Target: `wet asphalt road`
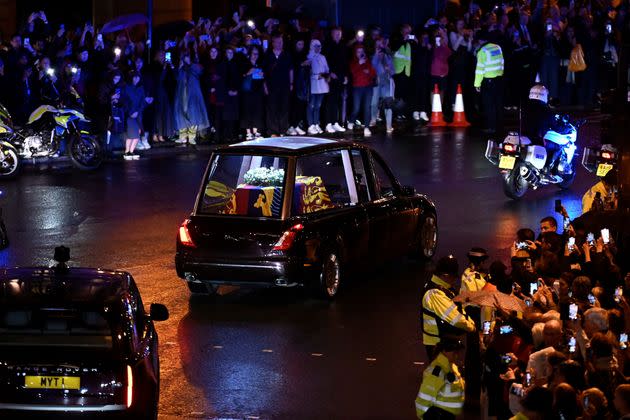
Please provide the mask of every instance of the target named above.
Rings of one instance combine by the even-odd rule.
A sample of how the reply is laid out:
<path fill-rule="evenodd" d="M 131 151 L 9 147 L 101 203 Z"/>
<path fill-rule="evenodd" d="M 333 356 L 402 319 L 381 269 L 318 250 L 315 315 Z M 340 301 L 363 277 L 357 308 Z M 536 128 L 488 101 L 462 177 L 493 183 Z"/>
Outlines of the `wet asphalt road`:
<path fill-rule="evenodd" d="M 15 181 L 0 184 L 5 194 L 0 198 L 12 244 L 0 254 L 0 265 L 49 264 L 55 245 L 64 244 L 71 248 L 73 264 L 130 270 L 138 283 L 145 303 L 156 302 L 167 304 L 172 318 L 159 325 L 161 368 L 160 418 L 397 419 L 414 419 L 414 400 L 426 356 L 420 343 L 419 302 L 426 267 L 404 259 L 377 269 L 345 286 L 336 302 L 329 304 L 311 298 L 300 290 L 221 290 L 222 297 L 191 299 L 185 284 L 175 275 L 173 259 L 176 229 L 191 209 L 209 153 L 207 150 L 130 162 L 114 162 L 93 173 L 82 173 L 69 168 L 42 172 L 27 170 Z M 414 136 L 374 136 L 368 143 L 382 153 L 402 183 L 429 195 L 437 204 L 440 233 L 438 255 L 454 253 L 463 265 L 466 251 L 473 246 L 485 246 L 493 258 L 507 259 L 514 231 L 527 225 L 536 228 L 539 219 L 553 212 L 554 200 L 560 198 L 573 216 L 580 210 L 580 196 L 596 179 L 581 168 L 572 189 L 562 192 L 553 187 L 529 193 L 523 201 L 513 203 L 504 197 L 497 171 L 484 159 L 485 141 L 481 136 L 447 129 Z M 582 144 L 596 142 L 597 130 L 590 129 Z"/>

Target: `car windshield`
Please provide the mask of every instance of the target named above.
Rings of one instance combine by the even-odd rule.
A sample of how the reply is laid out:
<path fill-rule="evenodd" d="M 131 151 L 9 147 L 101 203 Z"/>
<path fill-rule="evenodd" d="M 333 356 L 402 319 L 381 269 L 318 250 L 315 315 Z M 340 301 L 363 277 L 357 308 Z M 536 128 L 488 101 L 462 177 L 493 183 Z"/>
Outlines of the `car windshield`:
<path fill-rule="evenodd" d="M 198 210 L 199 214 L 213 214 L 280 218 L 284 196 L 285 174 L 288 160 L 284 157 L 235 154 L 215 154 L 211 163 L 208 177 L 203 189 L 203 194 Z"/>

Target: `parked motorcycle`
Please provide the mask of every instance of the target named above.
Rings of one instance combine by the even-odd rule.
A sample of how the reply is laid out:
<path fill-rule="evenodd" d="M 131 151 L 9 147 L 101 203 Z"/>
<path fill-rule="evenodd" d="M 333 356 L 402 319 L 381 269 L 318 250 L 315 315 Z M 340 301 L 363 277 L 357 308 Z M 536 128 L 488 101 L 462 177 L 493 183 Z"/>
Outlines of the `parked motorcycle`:
<path fill-rule="evenodd" d="M 32 112 L 25 126 L 17 128 L 13 126 L 11 116 L 4 106 L 0 105 L 0 178 L 10 178 L 16 176 L 19 171 L 22 159 L 55 158 L 67 153 L 74 166 L 82 170 L 93 170 L 99 167 L 103 159 L 102 149 L 96 137 L 91 135 L 88 130 L 89 120 L 79 111 L 69 108 L 57 108 L 50 105 L 42 105 Z"/>
<path fill-rule="evenodd" d="M 559 156 L 550 168 L 545 168 L 547 161 L 547 151 L 545 147 L 533 144 L 529 138 L 512 132 L 498 145 L 492 140 L 488 140 L 485 156 L 492 164 L 498 166 L 503 179 L 504 193 L 511 199 L 521 199 L 530 187 L 534 190 L 544 185 L 556 185 L 563 189 L 569 188 L 575 179 L 576 171 L 576 144 L 578 131 L 584 121 L 570 122 L 566 116 L 556 115 L 553 130 L 548 130 L 544 136 L 544 141 L 554 143 L 561 148 Z"/>

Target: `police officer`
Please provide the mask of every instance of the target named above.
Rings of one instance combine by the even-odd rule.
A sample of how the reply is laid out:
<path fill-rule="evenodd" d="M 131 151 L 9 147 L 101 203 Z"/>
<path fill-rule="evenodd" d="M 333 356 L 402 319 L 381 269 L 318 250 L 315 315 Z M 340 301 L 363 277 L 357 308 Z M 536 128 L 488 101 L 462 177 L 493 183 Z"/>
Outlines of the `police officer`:
<path fill-rule="evenodd" d="M 423 343 L 430 359 L 435 355 L 435 347 L 444 335 L 462 335 L 466 333 L 475 331 L 475 325 L 453 301 L 455 294 L 453 287 L 458 278 L 458 262 L 452 255 L 438 259 L 434 275 L 425 287 L 425 291 L 422 301 L 423 323 Z"/>
<path fill-rule="evenodd" d="M 503 53 L 499 45 L 489 42 L 489 34 L 485 31 L 478 31 L 477 38 L 480 48 L 477 53 L 477 61 L 475 75 L 474 86 L 477 91 L 481 93 L 481 100 L 482 110 L 485 116 L 486 122 L 486 127 L 483 132 L 491 134 L 495 133 L 499 124 L 501 124 L 503 107 L 503 80 L 504 64 Z"/>
<path fill-rule="evenodd" d="M 486 284 L 486 280 L 485 279 L 486 275 L 483 271 L 482 265 L 488 258 L 487 252 L 485 249 L 478 247 L 473 247 L 468 253 L 469 265 L 462 275 L 461 282 L 460 293 L 467 291 L 472 292 L 481 291 Z"/>
<path fill-rule="evenodd" d="M 455 419 L 462 411 L 465 399 L 465 382 L 460 373 L 457 365 L 460 361 L 464 345 L 463 341 L 455 337 L 445 336 L 438 346 L 438 355 L 424 371 L 421 385 L 415 401 L 417 418 L 426 420 L 439 419 Z"/>

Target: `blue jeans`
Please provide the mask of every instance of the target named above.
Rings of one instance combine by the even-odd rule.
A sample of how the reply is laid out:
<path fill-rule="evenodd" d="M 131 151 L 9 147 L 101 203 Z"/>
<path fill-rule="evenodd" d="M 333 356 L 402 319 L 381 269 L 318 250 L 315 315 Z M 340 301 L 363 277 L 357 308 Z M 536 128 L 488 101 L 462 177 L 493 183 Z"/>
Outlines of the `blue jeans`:
<path fill-rule="evenodd" d="M 353 87 L 353 108 L 352 113 L 350 118 L 350 122 L 354 123 L 358 116 L 360 111 L 362 113 L 362 117 L 361 121 L 363 125 L 367 127 L 370 121 L 371 117 L 371 104 L 373 92 L 373 87 L 369 86 L 367 87 Z"/>
<path fill-rule="evenodd" d="M 323 100 L 325 94 L 311 94 L 309 97 L 307 109 L 307 122 L 309 126 L 314 125 L 318 125 L 320 120 L 320 110 Z"/>

